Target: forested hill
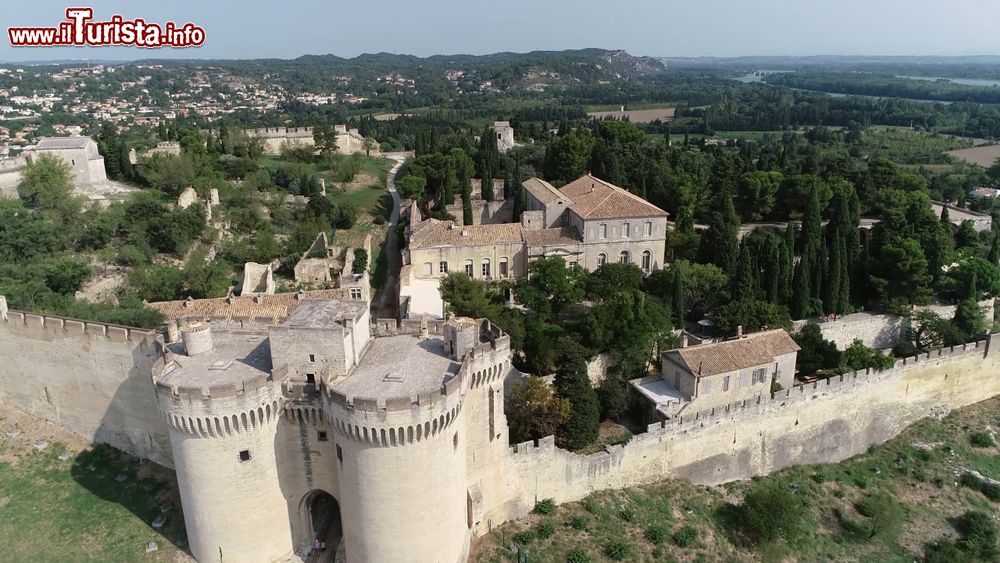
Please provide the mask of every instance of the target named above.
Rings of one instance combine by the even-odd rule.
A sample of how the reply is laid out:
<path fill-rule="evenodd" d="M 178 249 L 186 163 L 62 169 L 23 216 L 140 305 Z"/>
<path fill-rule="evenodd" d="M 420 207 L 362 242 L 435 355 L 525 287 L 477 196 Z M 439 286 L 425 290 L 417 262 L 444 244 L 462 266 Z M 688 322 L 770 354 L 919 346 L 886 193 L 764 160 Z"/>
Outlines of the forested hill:
<path fill-rule="evenodd" d="M 485 55 L 438 55 L 424 58 L 390 53 L 363 54 L 353 58 L 344 58 L 333 55 L 307 55 L 291 60 L 266 59 L 239 61 L 217 61 L 212 63 L 238 74 L 259 79 L 264 73 L 292 92 L 325 90 L 343 86 L 341 77 L 350 75 L 352 82 L 376 81 L 379 77 L 396 76 L 415 81 L 416 88 L 434 90 L 449 83 L 466 91 L 501 91 L 542 90 L 567 85 L 596 83 L 600 81 L 632 80 L 661 72 L 665 69 L 664 63 L 654 58 L 633 56 L 622 50 L 583 49 L 562 51 L 537 51 L 526 53 L 500 53 Z"/>

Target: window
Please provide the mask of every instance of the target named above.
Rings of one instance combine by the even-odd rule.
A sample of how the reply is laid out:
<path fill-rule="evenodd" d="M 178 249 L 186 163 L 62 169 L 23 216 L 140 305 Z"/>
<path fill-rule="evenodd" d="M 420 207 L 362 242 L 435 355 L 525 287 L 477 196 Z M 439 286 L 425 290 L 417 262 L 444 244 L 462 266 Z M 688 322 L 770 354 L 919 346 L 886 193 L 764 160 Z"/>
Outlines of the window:
<path fill-rule="evenodd" d="M 648 238 L 648 236 L 652 236 L 652 222 L 646 222 L 645 225 L 645 234 Z"/>
<path fill-rule="evenodd" d="M 465 264 L 465 272 L 469 277 L 473 277 L 474 275 L 474 265 L 472 260 L 467 260 Z"/>
<path fill-rule="evenodd" d="M 723 380 L 722 391 L 724 392 L 728 392 L 730 387 L 730 376 L 726 376 Z"/>
<path fill-rule="evenodd" d="M 628 222 L 624 222 L 622 230 L 622 234 L 623 238 L 628 238 L 630 235 L 630 225 Z"/>
<path fill-rule="evenodd" d="M 576 267 L 578 266 L 578 262 L 576 261 L 569 261 L 568 263 L 568 267 L 571 269 Z"/>
<path fill-rule="evenodd" d="M 314 385 L 315 383 L 315 374 L 311 373 L 306 373 L 306 378 L 307 384 L 311 384 Z"/>
<path fill-rule="evenodd" d="M 499 274 L 501 278 L 506 278 L 508 275 L 508 262 L 506 258 L 502 258 L 499 263 Z"/>
<path fill-rule="evenodd" d="M 362 300 L 362 288 L 350 288 L 350 299 L 355 300 Z"/>
<path fill-rule="evenodd" d="M 628 251 L 622 251 L 620 255 L 620 259 L 619 260 L 621 264 L 629 264 L 630 262 L 630 255 Z"/>
<path fill-rule="evenodd" d="M 752 384 L 764 383 L 766 375 L 766 370 L 763 368 L 758 368 L 753 371 L 752 378 Z"/>
<path fill-rule="evenodd" d="M 309 362 L 314 363 L 315 363 L 315 355 L 313 354 L 309 354 Z"/>
<path fill-rule="evenodd" d="M 439 263 L 439 273 L 446 274 L 447 274 L 449 270 L 447 261 L 442 261 L 440 262 Z"/>
<path fill-rule="evenodd" d="M 338 444 L 336 447 L 336 453 L 338 461 L 343 462 L 342 447 Z"/>
<path fill-rule="evenodd" d="M 239 458 L 240 462 L 246 462 L 250 460 L 251 456 L 249 450 L 243 450 L 239 452 Z"/>
<path fill-rule="evenodd" d="M 599 238 L 603 239 L 607 238 L 607 225 L 602 223 L 599 227 Z"/>
<path fill-rule="evenodd" d="M 709 380 L 704 380 L 702 383 L 702 394 L 706 394 L 706 395 L 711 393 L 711 381 Z"/>
<path fill-rule="evenodd" d="M 597 263 L 598 267 L 599 267 L 603 266 L 606 262 L 607 258 L 605 254 L 602 253 L 598 255 L 597 259 Z"/>
<path fill-rule="evenodd" d="M 324 441 L 322 442 L 328 441 L 328 436 L 326 431 L 318 431 L 317 434 L 318 441 Z"/>
<path fill-rule="evenodd" d="M 483 278 L 490 278 L 491 274 L 490 267 L 491 265 L 489 259 L 484 259 L 481 265 L 481 272 Z"/>
<path fill-rule="evenodd" d="M 645 272 L 649 272 L 651 268 L 651 253 L 648 251 L 643 251 L 641 261 L 642 259 L 641 267 Z"/>
<path fill-rule="evenodd" d="M 433 267 L 432 263 L 428 262 L 429 263 L 425 263 L 425 267 L 426 275 L 431 276 L 433 273 Z"/>

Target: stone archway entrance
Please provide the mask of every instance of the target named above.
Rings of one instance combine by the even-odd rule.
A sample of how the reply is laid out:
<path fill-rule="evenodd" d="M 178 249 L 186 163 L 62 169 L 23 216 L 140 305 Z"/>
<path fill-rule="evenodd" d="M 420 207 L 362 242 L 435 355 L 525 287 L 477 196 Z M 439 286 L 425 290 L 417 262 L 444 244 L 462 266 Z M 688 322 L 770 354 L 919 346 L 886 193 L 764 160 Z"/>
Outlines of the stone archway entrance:
<path fill-rule="evenodd" d="M 310 562 L 330 562 L 343 560 L 343 547 L 342 543 L 343 535 L 339 504 L 333 496 L 322 490 L 316 490 L 304 496 L 302 508 L 305 512 L 304 516 L 310 527 L 310 548 L 315 538 L 325 543 L 326 549 L 321 553 L 311 552 L 306 560 Z"/>

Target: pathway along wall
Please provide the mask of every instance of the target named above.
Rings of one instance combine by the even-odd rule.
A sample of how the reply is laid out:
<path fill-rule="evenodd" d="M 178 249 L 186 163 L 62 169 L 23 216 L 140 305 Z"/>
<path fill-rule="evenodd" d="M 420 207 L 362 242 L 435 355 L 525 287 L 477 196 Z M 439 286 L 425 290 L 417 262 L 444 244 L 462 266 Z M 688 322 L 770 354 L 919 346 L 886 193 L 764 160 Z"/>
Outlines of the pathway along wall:
<path fill-rule="evenodd" d="M 0 399 L 37 416 L 52 421 L 94 443 L 105 443 L 133 455 L 151 460 L 167 467 L 173 467 L 166 426 L 157 413 L 155 395 L 150 375 L 152 366 L 160 357 L 156 333 L 139 329 L 12 311 L 0 315 Z"/>
<path fill-rule="evenodd" d="M 675 477 L 709 485 L 770 473 L 792 465 L 837 462 L 865 452 L 872 445 L 888 440 L 919 419 L 986 400 L 1000 393 L 1000 333 L 986 340 L 898 361 L 895 367 L 882 373 L 858 372 L 780 392 L 769 398 L 695 414 L 676 421 L 651 425 L 649 431 L 603 453 L 581 456 L 556 448 L 550 436 L 536 445 L 530 442 L 511 447 L 506 473 L 506 503 L 492 508 L 493 523 L 519 518 L 527 514 L 537 499 L 554 498 L 558 503 L 578 500 L 597 490 L 629 487 Z"/>

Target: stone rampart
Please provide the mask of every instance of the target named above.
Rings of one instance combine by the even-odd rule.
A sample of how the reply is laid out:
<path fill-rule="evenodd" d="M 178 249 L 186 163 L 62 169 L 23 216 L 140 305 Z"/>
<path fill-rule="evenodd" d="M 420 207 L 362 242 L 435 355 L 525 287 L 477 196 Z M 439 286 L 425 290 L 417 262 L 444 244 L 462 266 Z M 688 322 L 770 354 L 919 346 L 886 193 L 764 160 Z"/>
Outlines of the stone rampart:
<path fill-rule="evenodd" d="M 993 334 L 989 339 L 899 360 L 894 367 L 882 372 L 860 371 L 707 411 L 686 414 L 652 426 L 623 445 L 607 447 L 605 452 L 584 456 L 556 448 L 552 437 L 510 447 L 504 485 L 508 499 L 490 513 L 492 524 L 524 516 L 538 499 L 551 498 L 559 502 L 575 501 L 597 490 L 635 486 L 669 478 L 683 478 L 698 484 L 715 484 L 769 473 L 792 465 L 837 462 L 866 451 L 872 445 L 886 441 L 921 418 L 972 404 L 1000 394 L 1000 352 L 1000 334 Z"/>
<path fill-rule="evenodd" d="M 166 424 L 158 415 L 151 377 L 152 366 L 162 359 L 162 339 L 157 333 L 141 329 L 17 311 L 8 311 L 5 321 L 0 315 L 0 399 L 28 412 L 51 421 L 95 443 L 105 443 L 129 453 L 172 467 Z"/>
<path fill-rule="evenodd" d="M 797 332 L 807 324 L 817 324 L 820 328 L 824 338 L 835 343 L 841 351 L 851 345 L 854 339 L 860 339 L 866 346 L 882 349 L 893 348 L 911 327 L 911 318 L 888 314 L 865 313 L 848 314 L 835 320 L 825 320 L 817 318 L 798 320 L 793 323 L 793 329 Z M 916 311 L 929 311 L 937 314 L 944 318 L 952 318 L 956 309 L 956 305 L 932 305 L 916 307 Z M 990 299 L 979 303 L 988 319 L 993 319 L 994 300 Z"/>

